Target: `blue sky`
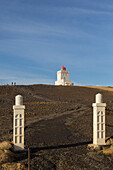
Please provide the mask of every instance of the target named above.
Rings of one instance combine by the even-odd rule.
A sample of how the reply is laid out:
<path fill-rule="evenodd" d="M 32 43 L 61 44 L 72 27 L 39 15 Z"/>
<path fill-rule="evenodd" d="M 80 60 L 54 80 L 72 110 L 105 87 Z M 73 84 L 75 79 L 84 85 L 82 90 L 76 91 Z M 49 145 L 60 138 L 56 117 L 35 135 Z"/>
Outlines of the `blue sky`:
<path fill-rule="evenodd" d="M 0 0 L 0 84 L 11 84 L 12 81 L 18 84 L 53 84 L 56 79 L 56 72 L 64 65 L 70 72 L 70 78 L 75 84 L 86 85 L 94 85 L 113 86 L 113 0 L 10 0 Z"/>

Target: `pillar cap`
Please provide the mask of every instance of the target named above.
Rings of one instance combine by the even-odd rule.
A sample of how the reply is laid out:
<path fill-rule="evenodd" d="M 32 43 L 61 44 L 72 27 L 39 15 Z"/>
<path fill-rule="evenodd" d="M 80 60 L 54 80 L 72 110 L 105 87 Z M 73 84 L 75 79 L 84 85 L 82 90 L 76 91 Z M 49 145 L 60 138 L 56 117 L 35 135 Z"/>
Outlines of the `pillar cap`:
<path fill-rule="evenodd" d="M 98 93 L 97 95 L 96 93 L 96 103 L 103 103 L 103 98 L 102 94 Z"/>
<path fill-rule="evenodd" d="M 23 105 L 23 96 L 19 95 L 15 96 L 15 105 Z"/>

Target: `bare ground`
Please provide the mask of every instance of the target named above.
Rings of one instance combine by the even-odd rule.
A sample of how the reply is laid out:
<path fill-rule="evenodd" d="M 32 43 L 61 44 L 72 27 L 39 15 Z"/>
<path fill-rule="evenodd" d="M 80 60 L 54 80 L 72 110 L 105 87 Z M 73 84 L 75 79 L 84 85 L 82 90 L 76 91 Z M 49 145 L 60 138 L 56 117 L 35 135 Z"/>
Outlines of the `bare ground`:
<path fill-rule="evenodd" d="M 86 169 L 113 169 L 113 156 L 105 155 L 96 151 L 92 151 L 87 149 L 87 145 L 92 142 L 92 103 L 94 102 L 94 98 L 95 94 L 99 92 L 103 94 L 104 102 L 108 103 L 107 104 L 106 113 L 106 136 L 113 136 L 113 88 L 111 87 L 104 88 L 84 87 L 75 86 L 69 87 L 42 85 L 34 85 L 30 86 L 0 86 L 0 142 L 7 140 L 12 141 L 12 117 L 13 113 L 12 108 L 14 104 L 14 99 L 15 95 L 21 94 L 24 98 L 24 103 L 26 107 L 25 114 L 25 146 L 26 148 L 30 147 L 31 155 L 31 169 L 47 170 L 51 169 L 56 170 L 63 170 Z M 19 163 L 23 163 L 27 166 L 27 152 L 26 152 L 20 154 L 15 161 Z"/>

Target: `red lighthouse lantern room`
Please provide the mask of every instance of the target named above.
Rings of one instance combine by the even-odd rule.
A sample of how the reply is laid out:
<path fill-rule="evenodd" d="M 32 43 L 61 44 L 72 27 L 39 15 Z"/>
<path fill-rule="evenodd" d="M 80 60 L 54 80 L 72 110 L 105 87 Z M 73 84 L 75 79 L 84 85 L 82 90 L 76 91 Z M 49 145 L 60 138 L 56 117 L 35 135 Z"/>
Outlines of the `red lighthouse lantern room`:
<path fill-rule="evenodd" d="M 66 67 L 62 66 L 61 69 L 61 70 L 65 70 L 66 72 Z"/>

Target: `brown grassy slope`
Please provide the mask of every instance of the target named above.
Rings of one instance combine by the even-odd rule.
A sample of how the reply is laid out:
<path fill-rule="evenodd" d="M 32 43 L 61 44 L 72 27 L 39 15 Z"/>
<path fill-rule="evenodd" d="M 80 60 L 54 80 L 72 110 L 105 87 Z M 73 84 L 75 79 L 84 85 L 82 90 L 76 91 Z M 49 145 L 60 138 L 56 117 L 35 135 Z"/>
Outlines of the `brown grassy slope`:
<path fill-rule="evenodd" d="M 0 134 L 8 134 L 9 132 L 12 128 L 12 118 L 13 112 L 12 108 L 14 104 L 14 100 L 16 95 L 21 94 L 24 98 L 24 103 L 26 106 L 26 112 L 25 110 L 26 117 L 25 117 L 27 122 L 29 120 L 33 121 L 33 117 L 31 116 L 34 116 L 34 118 L 38 116 L 38 119 L 40 116 L 47 115 L 56 113 L 58 114 L 63 113 L 63 112 L 75 109 L 77 104 L 83 104 L 91 108 L 92 110 L 92 104 L 94 101 L 95 94 L 99 92 L 103 94 L 104 102 L 108 103 L 107 104 L 107 114 L 113 114 L 113 95 L 112 88 L 108 87 L 103 89 L 103 87 L 101 88 L 92 87 L 72 86 L 68 86 L 66 87 L 62 86 L 42 85 L 31 85 L 27 86 L 0 86 L 0 113 L 1 117 L 0 122 L 0 127 L 4 127 L 0 130 Z M 6 125 L 8 124 L 9 126 Z"/>
<path fill-rule="evenodd" d="M 106 90 L 102 88 L 87 87 L 75 86 L 69 86 L 65 87 L 61 86 L 37 85 L 31 85 L 27 86 L 0 86 L 0 141 L 8 140 L 12 140 L 12 119 L 13 111 L 14 99 L 16 95 L 21 94 L 24 98 L 24 103 L 26 107 L 25 114 L 25 147 L 29 146 L 32 148 L 38 148 L 38 151 L 34 149 L 32 153 L 31 168 L 35 169 L 37 164 L 39 169 L 45 169 L 55 167 L 52 169 L 69 169 L 71 166 L 71 169 L 89 168 L 90 169 L 106 167 L 108 168 L 113 165 L 112 160 L 111 162 L 107 159 L 102 156 L 101 157 L 95 153 L 93 155 L 87 151 L 87 143 L 92 140 L 92 104 L 95 100 L 94 98 L 96 93 L 102 93 L 104 100 L 107 104 L 106 114 L 107 116 L 106 125 L 107 123 L 107 131 L 106 135 L 109 136 L 113 135 L 113 128 L 112 124 L 113 120 L 113 92 L 107 90 L 113 88 L 109 88 Z M 97 157 L 99 158 L 100 162 L 96 162 Z M 21 161 L 25 163 L 26 159 Z"/>

